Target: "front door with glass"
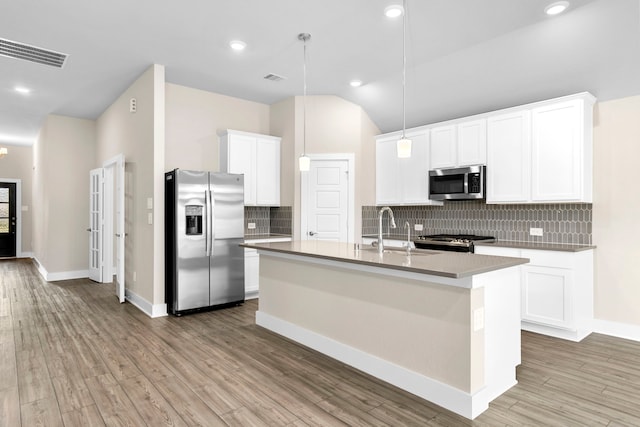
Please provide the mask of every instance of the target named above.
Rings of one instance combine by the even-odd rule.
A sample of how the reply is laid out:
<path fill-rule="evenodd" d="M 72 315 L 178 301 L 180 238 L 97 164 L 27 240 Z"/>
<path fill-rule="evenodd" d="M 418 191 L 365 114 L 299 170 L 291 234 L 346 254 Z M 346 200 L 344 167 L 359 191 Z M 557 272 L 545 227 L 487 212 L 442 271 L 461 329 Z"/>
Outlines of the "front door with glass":
<path fill-rule="evenodd" d="M 16 231 L 17 227 L 16 214 L 16 183 L 10 183 L 0 182 L 0 257 L 16 257 Z"/>

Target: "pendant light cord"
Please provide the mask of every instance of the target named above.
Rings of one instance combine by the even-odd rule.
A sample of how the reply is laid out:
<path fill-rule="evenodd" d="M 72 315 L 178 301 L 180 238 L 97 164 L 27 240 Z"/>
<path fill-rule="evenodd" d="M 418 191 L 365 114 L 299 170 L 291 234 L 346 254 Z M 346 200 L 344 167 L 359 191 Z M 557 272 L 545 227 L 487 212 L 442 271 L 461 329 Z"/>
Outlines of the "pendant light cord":
<path fill-rule="evenodd" d="M 309 36 L 307 33 L 303 37 L 303 155 L 306 155 L 306 117 L 307 85 L 306 72 L 307 74 L 306 59 L 307 59 L 306 54 L 306 42 Z"/>
<path fill-rule="evenodd" d="M 406 0 L 403 0 L 403 72 L 402 91 L 403 113 L 403 120 L 402 139 L 405 139 L 406 119 L 406 25 L 407 15 L 406 4 Z"/>
<path fill-rule="evenodd" d="M 307 33 L 301 33 L 298 35 L 298 39 L 303 41 L 303 156 L 306 156 L 306 118 L 307 78 L 307 63 L 306 42 L 310 39 L 311 35 Z"/>

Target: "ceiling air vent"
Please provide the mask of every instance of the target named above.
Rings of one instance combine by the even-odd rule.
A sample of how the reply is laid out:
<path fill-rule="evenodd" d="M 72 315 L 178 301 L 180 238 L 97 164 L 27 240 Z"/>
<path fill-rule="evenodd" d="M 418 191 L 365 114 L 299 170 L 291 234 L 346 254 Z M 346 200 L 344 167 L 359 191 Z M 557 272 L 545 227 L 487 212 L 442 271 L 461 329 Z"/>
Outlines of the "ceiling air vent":
<path fill-rule="evenodd" d="M 276 74 L 271 73 L 264 76 L 264 79 L 277 82 L 285 79 L 287 78 Z"/>
<path fill-rule="evenodd" d="M 59 68 L 63 67 L 68 55 L 61 53 L 44 49 L 29 45 L 12 41 L 6 39 L 0 38 L 0 55 L 13 58 L 25 60 L 51 66 Z"/>

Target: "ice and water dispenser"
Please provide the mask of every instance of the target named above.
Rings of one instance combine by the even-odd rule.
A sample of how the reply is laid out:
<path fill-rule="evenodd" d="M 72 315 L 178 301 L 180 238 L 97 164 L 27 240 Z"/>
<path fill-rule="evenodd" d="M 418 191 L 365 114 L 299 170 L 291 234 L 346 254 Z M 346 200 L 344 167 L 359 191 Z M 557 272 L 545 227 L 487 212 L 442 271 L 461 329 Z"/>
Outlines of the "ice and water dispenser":
<path fill-rule="evenodd" d="M 203 224 L 203 206 L 195 205 L 185 205 L 186 227 L 186 235 L 203 235 L 203 230 L 202 228 Z"/>

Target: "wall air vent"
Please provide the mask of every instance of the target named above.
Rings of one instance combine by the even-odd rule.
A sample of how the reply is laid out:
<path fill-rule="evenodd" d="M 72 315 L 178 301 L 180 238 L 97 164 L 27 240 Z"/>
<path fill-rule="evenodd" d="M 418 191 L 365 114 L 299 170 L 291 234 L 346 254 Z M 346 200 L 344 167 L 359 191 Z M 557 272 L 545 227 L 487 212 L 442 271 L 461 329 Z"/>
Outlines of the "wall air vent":
<path fill-rule="evenodd" d="M 59 68 L 63 67 L 68 55 L 61 53 L 44 49 L 29 45 L 1 38 L 0 39 L 0 55 L 12 58 L 21 59 Z"/>
<path fill-rule="evenodd" d="M 271 73 L 264 76 L 264 79 L 277 82 L 277 81 L 281 81 L 287 78 L 276 74 Z"/>

